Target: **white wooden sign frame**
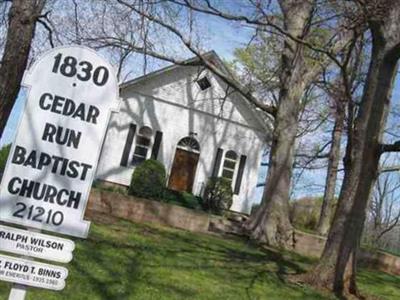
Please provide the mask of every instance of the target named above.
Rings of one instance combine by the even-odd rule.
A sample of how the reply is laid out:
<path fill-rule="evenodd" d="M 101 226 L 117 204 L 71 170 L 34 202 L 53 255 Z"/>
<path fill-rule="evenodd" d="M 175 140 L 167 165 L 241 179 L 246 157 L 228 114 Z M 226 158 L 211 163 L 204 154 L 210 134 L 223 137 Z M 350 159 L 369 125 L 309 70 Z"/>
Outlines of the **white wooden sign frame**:
<path fill-rule="evenodd" d="M 0 188 L 0 220 L 7 222 L 83 238 L 87 237 L 90 223 L 83 220 L 85 211 L 111 112 L 119 108 L 118 83 L 113 67 L 93 50 L 80 46 L 65 46 L 52 49 L 36 61 L 24 77 L 22 85 L 28 87 L 27 99 L 15 140 L 12 146 Z"/>
<path fill-rule="evenodd" d="M 28 88 L 27 99 L 18 127 L 17 133 L 11 149 L 0 187 L 0 220 L 9 223 L 16 224 L 39 230 L 45 230 L 82 238 L 87 238 L 90 222 L 84 220 L 84 215 L 111 113 L 119 110 L 119 88 L 115 70 L 110 64 L 93 50 L 82 46 L 63 46 L 52 49 L 41 56 L 24 75 L 22 85 Z M 74 242 L 14 228 L 12 231 L 29 238 L 36 237 L 64 245 L 63 251 L 56 252 L 46 251 L 47 256 L 41 258 L 64 262 L 71 261 Z M 24 299 L 27 285 L 48 288 L 52 287 L 27 280 L 11 280 L 6 280 L 17 283 L 11 291 L 9 299 L 18 300 Z M 63 281 L 69 272 L 65 268 L 35 262 L 31 260 L 10 257 L 0 254 L 0 259 L 49 268 L 61 272 Z M 1 250 L 34 257 L 40 257 L 31 251 L 19 251 L 15 241 L 10 240 L 0 246 Z M 65 285 L 57 285 L 57 290 L 62 289 Z"/>

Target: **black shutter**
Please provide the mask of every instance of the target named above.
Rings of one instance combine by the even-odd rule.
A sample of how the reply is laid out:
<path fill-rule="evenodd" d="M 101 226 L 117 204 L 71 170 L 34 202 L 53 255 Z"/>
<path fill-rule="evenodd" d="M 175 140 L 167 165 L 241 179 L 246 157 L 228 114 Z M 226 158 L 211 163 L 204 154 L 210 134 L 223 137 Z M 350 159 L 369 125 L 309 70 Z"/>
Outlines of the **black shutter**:
<path fill-rule="evenodd" d="M 136 129 L 136 125 L 134 124 L 130 124 L 128 133 L 122 156 L 120 165 L 126 167 L 128 166 L 129 157 L 131 150 L 132 144 Z"/>
<path fill-rule="evenodd" d="M 154 143 L 152 149 L 151 158 L 153 159 L 157 159 L 160 147 L 162 141 L 163 133 L 161 131 L 157 131 L 155 136 Z"/>
<path fill-rule="evenodd" d="M 214 163 L 213 171 L 212 173 L 212 177 L 217 177 L 218 175 L 221 163 L 222 156 L 223 152 L 223 149 L 219 148 L 217 150 L 216 157 Z"/>
<path fill-rule="evenodd" d="M 246 162 L 247 157 L 245 155 L 241 155 L 240 160 L 238 172 L 235 184 L 234 193 L 234 194 L 238 195 L 239 194 L 242 181 L 244 170 Z"/>

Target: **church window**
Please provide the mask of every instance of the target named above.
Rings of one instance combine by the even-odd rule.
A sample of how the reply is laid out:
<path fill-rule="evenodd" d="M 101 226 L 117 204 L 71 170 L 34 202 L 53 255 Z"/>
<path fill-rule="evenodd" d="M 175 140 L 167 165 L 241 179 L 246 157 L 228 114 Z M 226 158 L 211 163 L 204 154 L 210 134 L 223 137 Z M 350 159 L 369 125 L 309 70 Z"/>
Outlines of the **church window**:
<path fill-rule="evenodd" d="M 238 157 L 236 153 L 234 151 L 230 150 L 225 155 L 225 157 L 222 170 L 222 177 L 223 177 L 231 181 L 233 181 L 236 168 L 237 161 Z"/>
<path fill-rule="evenodd" d="M 147 126 L 144 126 L 139 129 L 138 135 L 137 133 L 135 147 L 132 160 L 132 165 L 136 165 L 142 162 L 147 159 L 149 154 L 149 150 L 151 146 L 151 142 L 153 134 L 153 132 L 151 128 Z"/>

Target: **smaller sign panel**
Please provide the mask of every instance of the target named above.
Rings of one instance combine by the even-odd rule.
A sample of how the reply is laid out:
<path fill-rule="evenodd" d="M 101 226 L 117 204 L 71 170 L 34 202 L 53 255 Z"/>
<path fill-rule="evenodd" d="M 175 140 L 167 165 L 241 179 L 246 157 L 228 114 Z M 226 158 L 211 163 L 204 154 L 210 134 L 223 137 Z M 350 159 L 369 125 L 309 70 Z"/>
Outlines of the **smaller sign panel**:
<path fill-rule="evenodd" d="M 12 253 L 54 261 L 58 262 L 67 263 L 71 261 L 73 256 L 72 253 L 75 247 L 74 242 L 66 239 L 51 236 L 43 234 L 9 227 L 0 225 L 0 250 Z"/>
<path fill-rule="evenodd" d="M 67 268 L 37 262 L 3 255 L 0 255 L 0 280 L 30 286 L 53 290 L 62 290 L 65 286 L 65 280 L 69 274 Z"/>

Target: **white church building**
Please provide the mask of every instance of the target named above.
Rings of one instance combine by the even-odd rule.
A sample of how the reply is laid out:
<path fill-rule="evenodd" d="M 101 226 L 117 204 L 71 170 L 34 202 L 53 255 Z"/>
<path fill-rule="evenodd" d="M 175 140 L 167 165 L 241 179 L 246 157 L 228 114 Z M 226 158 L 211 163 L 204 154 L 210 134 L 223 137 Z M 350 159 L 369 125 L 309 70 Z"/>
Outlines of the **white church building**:
<path fill-rule="evenodd" d="M 167 172 L 167 187 L 177 191 L 186 191 L 201 196 L 209 177 L 226 177 L 231 181 L 234 194 L 231 210 L 248 213 L 254 200 L 262 152 L 270 132 L 261 114 L 238 93 L 229 88 L 220 78 L 201 67 L 173 65 L 127 82 L 121 85 L 121 95 L 122 101 L 120 111 L 112 115 L 98 166 L 97 179 L 111 183 L 129 187 L 132 174 L 136 166 L 146 159 L 156 159 L 163 163 Z M 223 63 L 213 51 L 205 54 L 206 59 L 224 72 L 228 72 Z M 187 62 L 198 59 L 194 58 Z"/>

